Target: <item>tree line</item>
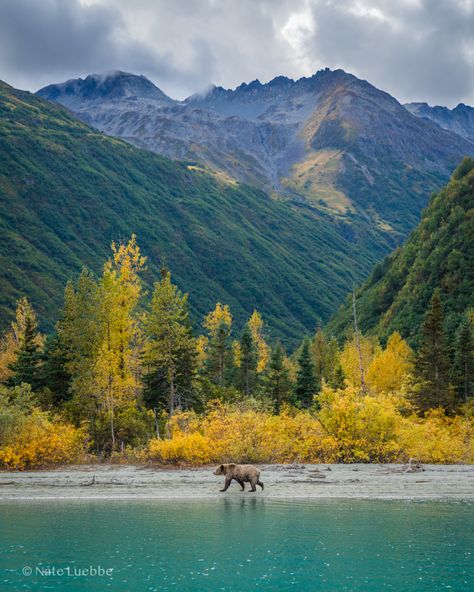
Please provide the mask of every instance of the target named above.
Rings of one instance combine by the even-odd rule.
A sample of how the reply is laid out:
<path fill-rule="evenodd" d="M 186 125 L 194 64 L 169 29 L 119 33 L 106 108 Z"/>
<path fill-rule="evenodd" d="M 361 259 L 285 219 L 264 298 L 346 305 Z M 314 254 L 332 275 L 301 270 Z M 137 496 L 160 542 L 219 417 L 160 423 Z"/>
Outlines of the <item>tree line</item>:
<path fill-rule="evenodd" d="M 259 401 L 276 414 L 289 407 L 318 411 L 319 395 L 325 386 L 336 391 L 350 385 L 376 393 L 403 392 L 420 415 L 440 406 L 448 414 L 455 414 L 472 399 L 474 388 L 472 313 L 467 312 L 455 335 L 447 335 L 444 330 L 441 291 L 434 292 L 421 329 L 421 346 L 414 352 L 398 333 L 394 333 L 383 348 L 375 337 L 359 335 L 357 330 L 342 344 L 319 327 L 311 338 L 306 338 L 290 356 L 279 341 L 269 343 L 261 315 L 255 310 L 237 336 L 229 306 L 219 303 L 204 318 L 198 329 L 191 324 L 187 295 L 173 283 L 170 272 L 164 267 L 150 295 L 146 295 L 141 278 L 146 261 L 133 235 L 127 244 L 112 244 L 112 254 L 98 279 L 87 269 L 83 269 L 77 281 L 68 283 L 65 289 L 64 304 L 53 335 L 40 335 L 34 310 L 26 298 L 20 299 L 11 328 L 3 337 L 0 353 L 0 381 L 11 389 L 25 384 L 30 386 L 42 408 L 61 415 L 74 424 L 85 428 L 90 436 L 91 448 L 99 453 L 112 453 L 125 445 L 138 446 L 153 436 L 168 437 L 170 421 L 177 411 L 190 410 L 203 414 L 213 400 L 236 404 L 251 399 Z"/>

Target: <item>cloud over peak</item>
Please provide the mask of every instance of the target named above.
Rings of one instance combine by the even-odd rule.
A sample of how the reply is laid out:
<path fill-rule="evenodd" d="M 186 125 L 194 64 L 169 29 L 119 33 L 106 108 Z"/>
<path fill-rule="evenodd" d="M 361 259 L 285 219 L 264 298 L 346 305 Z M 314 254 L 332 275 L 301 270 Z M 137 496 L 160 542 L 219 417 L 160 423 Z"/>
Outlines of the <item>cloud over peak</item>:
<path fill-rule="evenodd" d="M 158 0 L 3 0 L 0 24 L 0 77 L 14 86 L 35 90 L 46 84 L 101 71 L 124 70 L 146 75 L 170 96 L 181 98 L 202 90 L 212 83 L 226 87 L 235 87 L 243 81 L 258 79 L 267 81 L 281 74 L 294 78 L 310 75 L 322 67 L 341 68 L 369 81 L 404 101 L 425 101 L 453 106 L 459 102 L 474 104 L 474 0 L 306 0 L 182 0 L 175 2 Z"/>

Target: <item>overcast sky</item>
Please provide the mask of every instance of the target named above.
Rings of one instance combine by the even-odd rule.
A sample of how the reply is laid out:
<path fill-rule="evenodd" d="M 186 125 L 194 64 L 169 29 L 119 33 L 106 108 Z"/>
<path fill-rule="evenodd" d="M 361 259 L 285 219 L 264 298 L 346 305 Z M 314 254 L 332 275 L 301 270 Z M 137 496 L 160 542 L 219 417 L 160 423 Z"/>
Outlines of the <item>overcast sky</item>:
<path fill-rule="evenodd" d="M 341 68 L 369 81 L 402 101 L 422 101 L 453 106 L 460 102 L 474 105 L 474 0 L 0 0 L 0 78 L 17 87 L 34 91 L 47 84 L 85 75 L 119 69 L 145 75 L 173 98 L 182 98 L 207 87 L 211 83 L 230 88 L 257 78 L 264 82 L 280 74 L 295 78 L 310 75 L 322 67 Z"/>

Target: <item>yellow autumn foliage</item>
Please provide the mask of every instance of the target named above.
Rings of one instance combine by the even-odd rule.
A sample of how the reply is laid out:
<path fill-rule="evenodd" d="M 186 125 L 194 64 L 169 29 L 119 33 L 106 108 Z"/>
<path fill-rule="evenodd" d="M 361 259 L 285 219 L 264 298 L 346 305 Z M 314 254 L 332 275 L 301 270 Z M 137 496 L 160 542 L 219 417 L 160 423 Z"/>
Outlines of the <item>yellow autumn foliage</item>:
<path fill-rule="evenodd" d="M 388 396 L 381 396 L 363 395 L 358 388 L 350 386 L 345 389 L 336 391 L 325 387 L 320 398 L 322 407 L 318 416 L 328 435 L 332 436 L 334 444 L 333 462 L 389 462 L 395 460 L 400 452 L 400 446 L 397 440 L 396 428 L 400 417 L 397 407 L 397 400 Z"/>
<path fill-rule="evenodd" d="M 208 438 L 197 432 L 189 433 L 177 433 L 170 440 L 153 439 L 149 442 L 148 451 L 148 457 L 158 461 L 164 464 L 176 464 L 183 463 L 195 465 L 207 464 L 213 460 L 211 455 L 212 445 Z"/>
<path fill-rule="evenodd" d="M 263 373 L 268 364 L 270 356 L 270 348 L 265 341 L 263 336 L 264 324 L 261 315 L 255 309 L 248 323 L 256 349 L 257 357 L 257 373 Z"/>
<path fill-rule="evenodd" d="M 212 335 L 217 332 L 218 328 L 222 324 L 230 328 L 232 324 L 232 316 L 228 305 L 223 305 L 218 302 L 214 310 L 207 315 L 204 320 L 203 325 L 209 332 Z"/>
<path fill-rule="evenodd" d="M 46 465 L 81 462 L 85 457 L 85 449 L 86 433 L 81 428 L 76 428 L 70 424 L 50 420 L 44 412 L 34 408 L 31 414 L 21 423 L 19 429 L 6 445 L 0 446 L 0 466 L 10 469 L 23 469 Z"/>
<path fill-rule="evenodd" d="M 340 362 L 348 384 L 359 387 L 361 386 L 360 363 L 359 354 L 355 337 L 345 342 L 343 349 L 340 355 Z M 373 337 L 360 336 L 360 347 L 363 367 L 365 374 L 370 366 L 375 357 L 380 354 L 380 346 L 377 339 Z"/>
<path fill-rule="evenodd" d="M 398 428 L 400 444 L 406 458 L 416 458 L 427 463 L 474 463 L 474 425 L 472 419 L 460 416 L 452 417 L 446 417 L 442 409 L 434 409 L 429 412 L 425 418 L 421 419 L 415 415 L 402 420 Z"/>
<path fill-rule="evenodd" d="M 218 404 L 203 417 L 190 413 L 176 414 L 170 422 L 172 438 L 168 440 L 151 440 L 148 449 L 148 458 L 164 463 L 204 464 L 208 462 L 224 462 L 228 461 L 261 463 L 266 462 L 309 462 L 323 459 L 319 446 L 323 438 L 321 426 L 318 421 L 307 412 L 285 410 L 279 415 L 274 415 L 269 412 L 256 410 L 250 407 L 242 409 L 231 405 Z"/>
<path fill-rule="evenodd" d="M 372 360 L 367 372 L 367 384 L 374 390 L 379 393 L 387 393 L 396 391 L 406 382 L 413 366 L 413 352 L 409 345 L 402 338 L 398 332 L 394 332 L 388 340 L 387 346 L 383 351 L 379 351 Z"/>
<path fill-rule="evenodd" d="M 169 422 L 171 438 L 167 440 L 151 440 L 144 457 L 165 464 L 185 464 L 196 465 L 225 462 L 258 463 L 302 463 L 403 462 L 414 457 L 425 463 L 474 462 L 474 446 L 470 434 L 474 435 L 474 424 L 472 419 L 446 417 L 441 411 L 434 411 L 424 419 L 414 415 L 403 416 L 404 403 L 400 396 L 364 394 L 358 388 L 350 386 L 336 391 L 325 386 L 320 396 L 321 410 L 316 414 L 286 406 L 278 416 L 249 402 L 238 406 L 215 402 L 203 416 L 192 412 L 177 412 Z"/>

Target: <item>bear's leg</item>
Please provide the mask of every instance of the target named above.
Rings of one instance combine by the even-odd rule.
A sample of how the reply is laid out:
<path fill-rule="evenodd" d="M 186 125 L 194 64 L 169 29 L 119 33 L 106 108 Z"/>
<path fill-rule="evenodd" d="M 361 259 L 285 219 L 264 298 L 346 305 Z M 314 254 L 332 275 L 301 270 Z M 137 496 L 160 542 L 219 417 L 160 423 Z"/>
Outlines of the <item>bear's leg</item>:
<path fill-rule="evenodd" d="M 251 489 L 250 488 L 249 492 L 256 492 L 257 477 L 250 479 Z"/>
<path fill-rule="evenodd" d="M 264 485 L 263 482 L 261 482 L 258 478 L 257 484 L 260 486 L 262 490 L 264 489 Z"/>
<path fill-rule="evenodd" d="M 245 491 L 245 485 L 244 481 L 239 479 L 240 480 L 237 480 L 241 487 L 241 491 Z"/>
<path fill-rule="evenodd" d="M 224 492 L 229 488 L 229 487 L 231 483 L 232 479 L 233 478 L 226 478 L 225 481 L 224 488 L 219 491 Z"/>

